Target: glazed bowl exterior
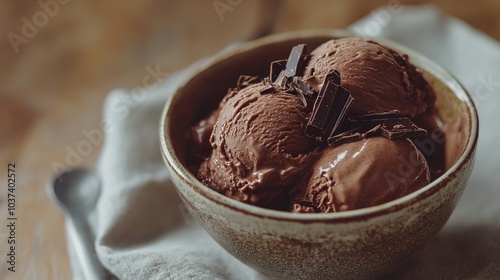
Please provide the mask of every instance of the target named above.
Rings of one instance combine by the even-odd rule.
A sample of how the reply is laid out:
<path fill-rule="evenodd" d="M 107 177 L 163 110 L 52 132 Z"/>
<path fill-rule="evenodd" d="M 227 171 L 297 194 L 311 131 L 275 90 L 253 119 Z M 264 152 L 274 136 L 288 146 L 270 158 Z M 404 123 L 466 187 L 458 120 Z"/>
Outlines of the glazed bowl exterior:
<path fill-rule="evenodd" d="M 446 223 L 462 194 L 472 169 L 478 134 L 478 122 L 476 110 L 469 96 L 462 86 L 445 70 L 420 54 L 390 41 L 378 41 L 409 56 L 411 62 L 423 70 L 438 95 L 437 106 L 441 111 L 443 122 L 450 124 L 460 122 L 461 130 L 447 149 L 458 151 L 446 173 L 425 187 L 409 195 L 382 205 L 347 212 L 317 214 L 284 212 L 255 207 L 228 198 L 203 185 L 189 170 L 186 163 L 186 155 L 189 151 L 186 139 L 190 126 L 211 108 L 215 108 L 228 87 L 234 86 L 237 77 L 241 74 L 265 73 L 271 61 L 286 57 L 292 46 L 301 43 L 308 44 L 310 50 L 329 39 L 353 36 L 350 32 L 335 30 L 318 30 L 277 34 L 238 46 L 205 62 L 180 86 L 167 103 L 160 122 L 159 134 L 162 153 L 172 179 L 182 200 L 190 212 L 213 238 L 230 253 L 244 263 L 273 279 L 374 279 L 389 273 L 407 261 L 428 243 Z"/>

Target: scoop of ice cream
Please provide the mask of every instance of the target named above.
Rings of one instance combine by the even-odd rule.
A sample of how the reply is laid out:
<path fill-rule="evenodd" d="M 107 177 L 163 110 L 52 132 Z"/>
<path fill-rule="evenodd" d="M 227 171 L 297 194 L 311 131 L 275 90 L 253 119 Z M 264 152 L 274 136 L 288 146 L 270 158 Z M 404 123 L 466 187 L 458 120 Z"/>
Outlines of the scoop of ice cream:
<path fill-rule="evenodd" d="M 358 38 L 344 38 L 336 40 L 330 40 L 321 45 L 311 52 L 311 58 L 307 66 L 310 69 L 305 71 L 306 78 L 316 92 L 320 90 L 326 75 L 333 70 L 339 71 L 341 76 L 341 85 L 349 91 L 355 99 L 350 111 L 350 115 L 373 113 L 385 111 L 397 110 L 403 115 L 412 118 L 426 111 L 428 107 L 432 107 L 435 99 L 435 94 L 420 72 L 409 62 L 407 56 L 402 55 L 395 51 L 370 40 Z"/>
<path fill-rule="evenodd" d="M 363 208 L 381 204 L 398 198 L 417 190 L 430 182 L 429 168 L 425 159 L 421 153 L 410 140 L 392 140 L 382 137 L 374 137 L 325 149 L 322 155 L 313 168 L 312 174 L 302 194 L 297 198 L 292 210 L 294 212 L 336 212 Z"/>
<path fill-rule="evenodd" d="M 310 113 L 303 105 L 296 95 L 277 90 L 270 93 L 262 94 L 258 91 L 266 86 L 260 83 L 245 88 L 225 99 L 214 127 L 210 140 L 213 150 L 212 154 L 200 167 L 198 177 L 203 183 L 225 195 L 247 203 L 267 207 L 279 208 L 277 201 L 285 199 L 291 187 L 297 184 L 297 174 L 302 174 L 315 153 L 316 143 L 304 134 L 304 129 Z"/>

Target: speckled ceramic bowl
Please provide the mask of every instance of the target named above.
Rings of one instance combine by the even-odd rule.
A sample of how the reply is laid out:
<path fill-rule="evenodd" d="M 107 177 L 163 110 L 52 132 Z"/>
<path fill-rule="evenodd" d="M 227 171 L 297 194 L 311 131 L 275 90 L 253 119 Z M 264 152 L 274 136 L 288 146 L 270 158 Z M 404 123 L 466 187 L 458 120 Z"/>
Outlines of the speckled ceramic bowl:
<path fill-rule="evenodd" d="M 186 156 L 190 149 L 187 145 L 186 136 L 190 126 L 209 110 L 215 108 L 228 87 L 234 86 L 239 74 L 267 73 L 270 61 L 286 57 L 293 46 L 300 43 L 307 43 L 310 50 L 329 39 L 350 36 L 346 31 L 319 31 L 295 32 L 275 35 L 242 45 L 205 63 L 177 90 L 167 103 L 160 124 L 161 151 L 179 194 L 188 209 L 212 237 L 231 254 L 249 266 L 272 278 L 279 279 L 373 279 L 387 274 L 402 264 L 428 243 L 445 224 L 462 194 L 472 169 L 478 134 L 478 121 L 476 111 L 470 97 L 459 83 L 448 73 L 429 59 L 397 44 L 386 41 L 380 42 L 409 55 L 413 63 L 422 69 L 437 93 L 437 105 L 440 109 L 443 122 L 448 126 L 456 128 L 455 133 L 449 135 L 446 149 L 452 157 L 448 159 L 449 168 L 444 175 L 418 191 L 396 200 L 378 206 L 345 212 L 324 214 L 292 213 L 269 210 L 245 204 L 223 196 L 200 183 L 186 166 Z"/>

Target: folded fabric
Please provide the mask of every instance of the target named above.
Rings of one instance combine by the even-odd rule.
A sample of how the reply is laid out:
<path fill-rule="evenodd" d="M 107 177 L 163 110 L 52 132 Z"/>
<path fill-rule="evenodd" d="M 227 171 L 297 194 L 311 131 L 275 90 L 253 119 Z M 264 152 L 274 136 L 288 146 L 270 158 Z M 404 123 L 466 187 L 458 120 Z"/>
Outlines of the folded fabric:
<path fill-rule="evenodd" d="M 103 191 L 92 219 L 97 238 L 95 245 L 100 260 L 115 275 L 120 279 L 267 279 L 234 258 L 218 245 L 191 217 L 181 202 L 169 178 L 160 154 L 157 134 L 160 115 L 167 98 L 190 72 L 198 66 L 202 61 L 168 77 L 160 84 L 150 86 L 144 95 L 125 90 L 116 90 L 110 93 L 104 105 L 104 118 L 108 127 L 97 169 L 102 179 Z M 428 56 L 447 68 L 461 81 L 471 94 L 477 106 L 480 117 L 480 134 L 476 164 L 465 193 L 450 220 L 434 241 L 411 262 L 392 274 L 386 279 L 493 279 L 500 274 L 500 189 L 498 185 L 500 178 L 500 150 L 493 147 L 500 135 L 493 113 L 500 101 L 500 45 L 491 39 L 458 20 L 441 14 L 439 10 L 432 6 L 412 7 L 402 6 L 397 9 L 380 8 L 352 26 L 353 30 L 364 35 L 384 37 L 401 43 Z M 81 277 L 76 260 L 72 258 L 75 280 Z"/>

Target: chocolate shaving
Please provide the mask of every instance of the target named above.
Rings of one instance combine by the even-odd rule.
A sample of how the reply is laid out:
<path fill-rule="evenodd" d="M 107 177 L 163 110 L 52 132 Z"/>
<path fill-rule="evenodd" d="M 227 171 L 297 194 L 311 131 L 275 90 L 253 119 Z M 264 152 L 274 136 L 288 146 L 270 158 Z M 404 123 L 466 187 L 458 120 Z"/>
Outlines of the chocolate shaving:
<path fill-rule="evenodd" d="M 337 71 L 333 71 L 327 74 L 321 90 L 315 101 L 312 114 L 306 126 L 305 131 L 306 135 L 321 141 L 325 141 L 327 137 L 331 138 L 337 134 L 349 108 L 354 100 L 349 92 L 344 88 L 340 86 L 340 75 Z"/>
<path fill-rule="evenodd" d="M 291 83 L 290 84 L 291 88 L 292 88 L 297 92 L 301 92 L 303 95 L 308 96 L 312 96 L 314 93 L 313 89 L 311 88 L 310 84 L 302 80 L 298 77 L 294 77 Z"/>
<path fill-rule="evenodd" d="M 270 81 L 276 82 L 276 81 L 278 77 L 281 72 L 282 71 L 286 69 L 287 60 L 276 60 L 278 61 L 273 61 L 270 66 L 270 68 L 269 77 Z"/>
<path fill-rule="evenodd" d="M 252 84 L 258 83 L 260 80 L 258 76 L 252 76 L 244 75 L 240 75 L 237 82 L 237 89 L 239 89 L 239 90 L 247 87 Z"/>
<path fill-rule="evenodd" d="M 227 98 L 232 97 L 237 94 L 238 90 L 239 92 L 238 88 L 234 87 L 235 88 L 228 88 L 226 95 Z"/>
<path fill-rule="evenodd" d="M 306 44 L 300 44 L 298 45 L 293 47 L 290 54 L 288 59 L 286 65 L 285 73 L 286 77 L 290 78 L 297 75 L 300 75 L 299 71 L 300 71 L 303 65 L 304 60 L 307 55 L 308 49 Z"/>
<path fill-rule="evenodd" d="M 310 109 L 314 108 L 313 107 L 314 101 L 314 92 L 309 84 L 298 77 L 293 77 L 293 79 L 290 85 L 291 90 L 293 90 L 298 96 L 302 102 L 304 106 Z"/>

